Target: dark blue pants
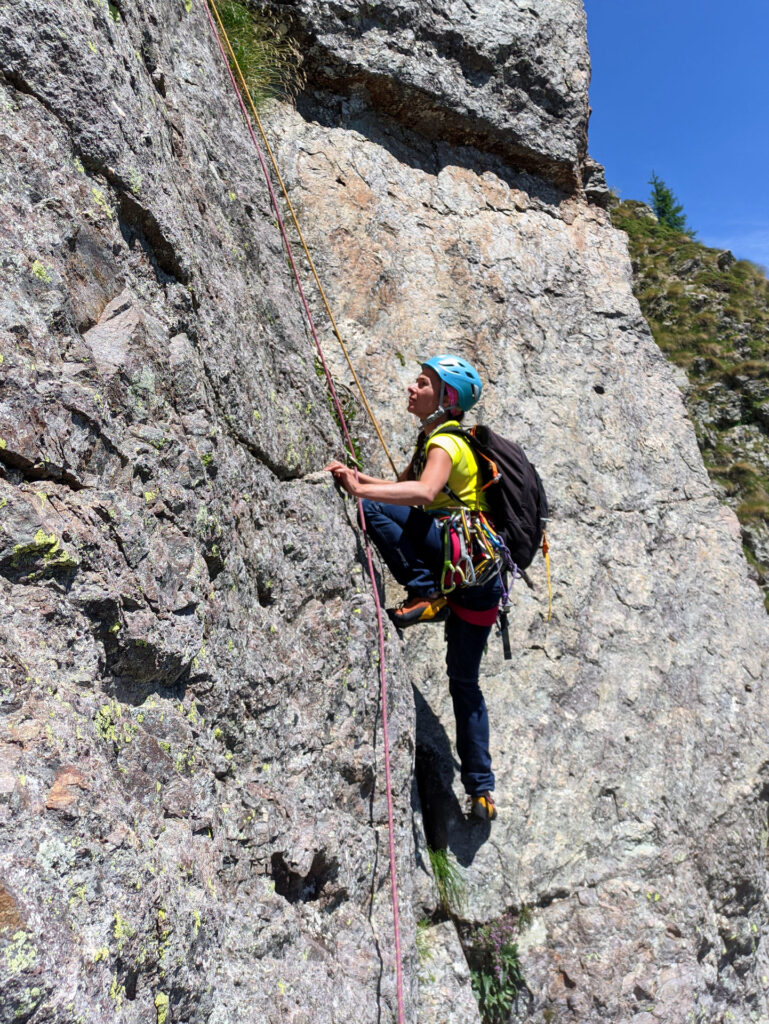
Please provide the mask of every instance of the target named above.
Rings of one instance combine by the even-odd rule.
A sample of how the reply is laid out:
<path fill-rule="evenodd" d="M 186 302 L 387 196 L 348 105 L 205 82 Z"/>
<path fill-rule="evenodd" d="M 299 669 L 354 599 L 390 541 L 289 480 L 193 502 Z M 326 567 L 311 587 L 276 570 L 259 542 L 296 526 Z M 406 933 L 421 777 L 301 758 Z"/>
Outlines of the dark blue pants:
<path fill-rule="evenodd" d="M 452 610 L 446 622 L 447 655 L 446 661 L 456 726 L 456 744 L 461 766 L 461 778 L 465 791 L 471 795 L 494 789 L 494 783 L 489 746 L 489 723 L 485 701 L 479 685 L 480 664 L 492 626 L 476 626 L 465 621 Z M 364 499 L 362 503 L 368 532 L 396 580 L 411 594 L 426 595 L 439 589 L 439 577 L 443 559 L 443 548 L 440 528 L 434 517 L 420 509 L 374 502 Z M 452 602 L 474 610 L 493 609 L 500 601 L 502 590 L 499 578 L 494 577 L 480 586 L 458 589 L 452 593 Z"/>
<path fill-rule="evenodd" d="M 427 596 L 439 588 L 438 577 L 443 558 L 442 536 L 437 520 L 422 509 L 379 503 L 363 499 L 362 503 L 367 530 L 395 579 L 407 589 L 409 595 Z"/>

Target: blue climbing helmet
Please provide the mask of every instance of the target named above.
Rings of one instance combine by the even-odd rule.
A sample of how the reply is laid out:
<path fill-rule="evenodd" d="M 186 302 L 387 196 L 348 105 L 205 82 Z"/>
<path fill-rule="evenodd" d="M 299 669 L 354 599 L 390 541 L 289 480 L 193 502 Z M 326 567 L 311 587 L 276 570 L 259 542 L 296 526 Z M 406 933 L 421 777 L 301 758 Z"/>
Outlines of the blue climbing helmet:
<path fill-rule="evenodd" d="M 458 397 L 456 403 L 462 411 L 466 412 L 474 406 L 481 396 L 482 388 L 482 382 L 478 373 L 468 361 L 460 357 L 445 354 L 430 358 L 422 364 L 423 369 L 428 366 L 436 373 L 442 383 L 439 401 L 439 410 L 441 414 L 446 411 L 444 406 L 445 384 L 455 388 Z"/>

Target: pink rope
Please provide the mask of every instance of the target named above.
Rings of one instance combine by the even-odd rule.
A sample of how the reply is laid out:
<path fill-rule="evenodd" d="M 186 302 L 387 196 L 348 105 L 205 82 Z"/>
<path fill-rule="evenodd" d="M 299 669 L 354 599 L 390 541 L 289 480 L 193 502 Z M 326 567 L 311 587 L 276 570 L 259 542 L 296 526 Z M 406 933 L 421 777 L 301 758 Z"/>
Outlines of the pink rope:
<path fill-rule="evenodd" d="M 384 629 L 381 603 L 377 587 L 370 544 L 361 502 L 359 498 L 358 506 L 365 546 L 367 565 L 372 587 L 377 619 L 383 740 L 389 840 L 389 858 L 396 968 L 396 983 L 398 1024 L 405 1024 L 403 996 L 402 960 L 394 835 L 394 817 L 391 781 Z M 206 14 L 224 62 L 260 163 L 282 238 L 316 348 L 349 452 L 355 460 L 355 452 L 344 413 L 322 350 L 312 315 L 300 279 L 275 192 L 272 185 L 268 169 L 242 97 L 207 2 L 204 2 Z"/>

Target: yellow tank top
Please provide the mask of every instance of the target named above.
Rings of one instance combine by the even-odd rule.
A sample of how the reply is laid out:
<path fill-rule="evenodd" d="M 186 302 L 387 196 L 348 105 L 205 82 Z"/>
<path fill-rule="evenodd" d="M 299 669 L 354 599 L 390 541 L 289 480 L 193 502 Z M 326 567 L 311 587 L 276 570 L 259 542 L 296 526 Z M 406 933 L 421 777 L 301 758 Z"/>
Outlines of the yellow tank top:
<path fill-rule="evenodd" d="M 476 510 L 488 511 L 489 507 L 485 494 L 481 489 L 483 482 L 479 472 L 477 459 L 469 444 L 458 436 L 439 432 L 447 427 L 460 427 L 458 420 L 449 420 L 438 427 L 425 443 L 425 458 L 432 447 L 440 447 L 451 457 L 452 465 L 448 481 L 449 488 L 470 508 Z M 460 507 L 450 495 L 441 491 L 431 503 L 425 506 L 425 511 L 435 511 Z"/>

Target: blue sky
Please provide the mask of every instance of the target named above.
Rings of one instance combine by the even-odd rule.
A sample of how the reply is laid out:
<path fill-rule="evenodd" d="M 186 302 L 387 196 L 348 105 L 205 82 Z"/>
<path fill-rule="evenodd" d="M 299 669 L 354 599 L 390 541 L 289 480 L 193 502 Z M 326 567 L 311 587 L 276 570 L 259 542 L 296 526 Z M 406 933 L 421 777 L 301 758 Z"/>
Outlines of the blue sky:
<path fill-rule="evenodd" d="M 735 255 L 769 267 L 769 0 L 585 0 L 592 65 L 589 153 L 606 167 L 607 182 L 625 198 L 647 200 L 652 169 L 673 189 L 699 239 L 709 246 L 731 249 Z"/>

